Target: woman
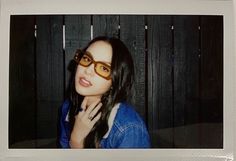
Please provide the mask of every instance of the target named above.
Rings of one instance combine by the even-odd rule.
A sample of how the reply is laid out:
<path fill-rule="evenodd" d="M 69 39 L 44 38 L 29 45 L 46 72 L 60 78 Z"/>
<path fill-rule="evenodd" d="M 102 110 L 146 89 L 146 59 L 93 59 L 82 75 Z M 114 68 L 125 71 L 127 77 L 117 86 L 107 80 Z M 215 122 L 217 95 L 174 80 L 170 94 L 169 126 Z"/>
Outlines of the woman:
<path fill-rule="evenodd" d="M 150 147 L 149 136 L 145 124 L 138 114 L 134 110 L 132 106 L 127 103 L 132 96 L 132 87 L 134 80 L 134 70 L 132 58 L 126 46 L 117 38 L 101 37 L 97 37 L 90 42 L 83 50 L 77 50 L 74 60 L 77 63 L 73 80 L 70 100 L 65 101 L 62 107 L 62 116 L 60 120 L 60 143 L 63 148 L 146 148 Z"/>

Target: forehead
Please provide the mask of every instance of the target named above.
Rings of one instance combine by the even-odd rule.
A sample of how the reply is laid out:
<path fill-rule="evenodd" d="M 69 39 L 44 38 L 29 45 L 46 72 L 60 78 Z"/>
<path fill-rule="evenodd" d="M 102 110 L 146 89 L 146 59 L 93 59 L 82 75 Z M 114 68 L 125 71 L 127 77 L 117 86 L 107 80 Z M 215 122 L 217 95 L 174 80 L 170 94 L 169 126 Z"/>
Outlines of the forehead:
<path fill-rule="evenodd" d="M 89 51 L 93 57 L 95 61 L 102 61 L 106 62 L 111 63 L 112 55 L 112 48 L 110 44 L 104 41 L 97 41 L 95 42 L 88 47 L 86 51 Z"/>

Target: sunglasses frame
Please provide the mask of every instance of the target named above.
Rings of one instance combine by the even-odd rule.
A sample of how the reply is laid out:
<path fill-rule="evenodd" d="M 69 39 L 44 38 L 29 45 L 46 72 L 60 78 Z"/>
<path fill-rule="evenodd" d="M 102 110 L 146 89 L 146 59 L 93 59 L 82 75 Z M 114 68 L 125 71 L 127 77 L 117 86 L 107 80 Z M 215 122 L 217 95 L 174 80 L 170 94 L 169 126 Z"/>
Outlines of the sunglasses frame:
<path fill-rule="evenodd" d="M 84 67 L 87 67 L 91 65 L 92 64 L 94 64 L 94 70 L 96 74 L 103 78 L 107 80 L 110 80 L 111 78 L 111 74 L 108 76 L 107 77 L 103 76 L 97 72 L 96 67 L 98 63 L 105 65 L 103 66 L 108 66 L 110 69 L 111 67 L 105 63 L 100 61 L 95 61 L 90 52 L 81 50 L 82 49 L 77 49 L 75 54 L 74 57 L 74 61 L 78 64 Z M 89 65 L 84 65 L 80 63 L 80 61 L 85 54 L 89 56 L 91 59 L 92 60 L 91 63 L 87 64 Z"/>

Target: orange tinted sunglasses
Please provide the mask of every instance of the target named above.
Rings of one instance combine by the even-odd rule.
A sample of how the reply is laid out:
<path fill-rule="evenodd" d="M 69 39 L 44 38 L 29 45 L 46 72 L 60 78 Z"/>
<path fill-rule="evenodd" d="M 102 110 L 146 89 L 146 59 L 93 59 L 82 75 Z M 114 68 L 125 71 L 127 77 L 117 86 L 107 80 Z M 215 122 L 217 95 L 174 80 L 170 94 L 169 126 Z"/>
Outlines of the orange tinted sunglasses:
<path fill-rule="evenodd" d="M 83 50 L 79 49 L 78 48 L 74 57 L 74 60 L 80 65 L 86 67 L 91 66 L 89 65 L 94 64 L 94 69 L 95 73 L 102 77 L 103 78 L 107 80 L 110 80 L 111 78 L 111 67 L 107 64 L 105 62 L 97 61 L 94 60 L 90 52 L 86 51 L 84 52 Z M 80 56 L 81 58 L 79 61 Z"/>

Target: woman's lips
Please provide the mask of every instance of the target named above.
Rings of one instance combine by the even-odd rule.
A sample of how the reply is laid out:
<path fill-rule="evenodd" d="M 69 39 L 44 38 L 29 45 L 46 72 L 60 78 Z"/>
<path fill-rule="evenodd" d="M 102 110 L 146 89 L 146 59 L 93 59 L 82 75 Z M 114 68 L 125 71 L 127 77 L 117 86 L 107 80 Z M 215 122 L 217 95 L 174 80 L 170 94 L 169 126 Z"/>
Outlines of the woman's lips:
<path fill-rule="evenodd" d="M 91 82 L 87 80 L 83 77 L 80 77 L 79 82 L 79 84 L 83 86 L 83 87 L 87 87 L 92 86 Z"/>

